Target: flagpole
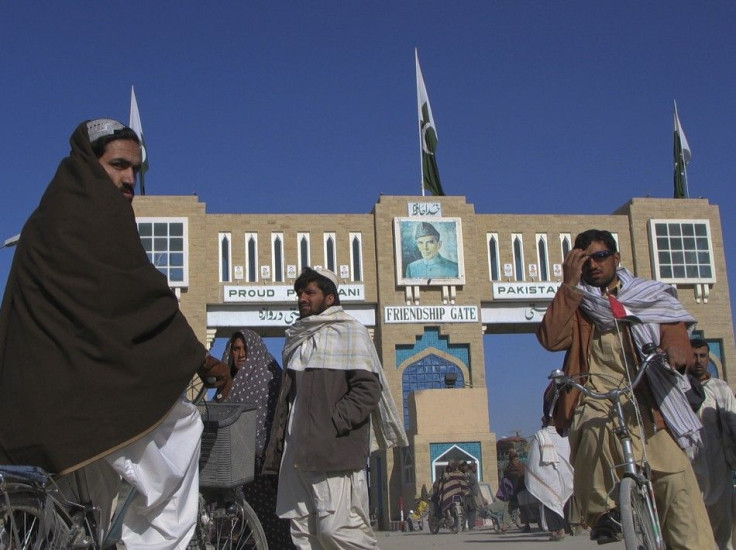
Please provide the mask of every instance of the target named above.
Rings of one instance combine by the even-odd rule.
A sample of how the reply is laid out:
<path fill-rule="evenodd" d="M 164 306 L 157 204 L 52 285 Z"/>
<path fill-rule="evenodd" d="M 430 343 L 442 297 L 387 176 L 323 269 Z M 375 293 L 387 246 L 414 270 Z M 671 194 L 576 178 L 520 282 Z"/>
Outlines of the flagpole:
<path fill-rule="evenodd" d="M 422 130 L 421 125 L 418 125 L 418 135 L 420 166 L 420 179 L 421 195 L 425 197 L 425 191 L 423 181 L 423 161 L 422 138 Z M 419 70 L 420 72 L 418 57 L 418 48 L 415 47 L 416 82 L 417 98 L 417 104 L 421 109 L 421 103 L 419 81 Z M 421 112 L 419 112 L 419 120 L 421 120 Z"/>

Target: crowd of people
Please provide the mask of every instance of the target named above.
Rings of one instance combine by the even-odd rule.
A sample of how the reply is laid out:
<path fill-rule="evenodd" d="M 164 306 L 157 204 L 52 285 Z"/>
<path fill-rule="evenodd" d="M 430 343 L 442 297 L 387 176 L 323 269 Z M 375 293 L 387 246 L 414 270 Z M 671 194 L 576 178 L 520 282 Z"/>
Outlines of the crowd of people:
<path fill-rule="evenodd" d="M 123 478 L 138 490 L 121 529 L 127 548 L 185 548 L 194 531 L 198 501 L 198 461 L 202 424 L 197 411 L 182 395 L 195 374 L 216 388 L 218 401 L 245 401 L 257 404 L 256 477 L 243 489 L 265 528 L 270 547 L 308 549 L 379 548 L 370 520 L 365 465 L 372 450 L 409 444 L 369 331 L 341 308 L 336 274 L 324 268 L 305 268 L 294 283 L 300 318 L 287 330 L 282 366 L 270 355 L 260 336 L 247 328 L 233 332 L 221 361 L 209 355 L 183 316 L 164 276 L 152 265 L 141 244 L 131 204 L 142 159 L 139 136 L 116 120 L 100 119 L 82 122 L 71 136 L 71 149 L 21 233 L 0 311 L 0 417 L 16 420 L 0 423 L 0 464 L 31 464 L 63 476 L 72 472 L 92 488 L 94 502 L 101 503 L 103 523 L 110 520 L 111 502 Z M 733 471 L 736 466 L 736 398 L 726 383 L 710 376 L 708 342 L 690 337 L 695 321 L 667 284 L 640 278 L 621 266 L 616 241 L 609 231 L 589 230 L 579 234 L 563 265 L 563 280 L 536 333 L 545 349 L 565 352 L 563 370 L 601 393 L 618 386 L 638 369 L 646 343 L 655 343 L 681 377 L 661 397 L 652 381 L 635 390 L 640 416 L 629 401 L 624 406 L 636 456 L 641 459 L 645 445 L 664 539 L 669 549 L 733 549 L 734 521 Z M 449 463 L 432 488 L 439 512 L 445 514 L 460 500 L 466 529 L 474 529 L 478 514 L 497 518 L 500 531 L 508 530 L 510 509 L 519 506 L 524 530 L 533 519 L 545 525 L 553 542 L 565 539 L 572 502 L 598 544 L 620 540 L 620 524 L 612 494 L 621 457 L 609 403 L 587 398 L 577 390 L 545 393 L 542 428 L 533 436 L 526 465 L 511 452 L 493 503 L 481 495 L 475 463 Z M 441 242 L 434 226 L 423 222 L 414 237 L 436 259 Z M 543 506 L 535 518 L 529 507 L 529 495 Z M 619 310 L 637 322 L 618 322 Z"/>

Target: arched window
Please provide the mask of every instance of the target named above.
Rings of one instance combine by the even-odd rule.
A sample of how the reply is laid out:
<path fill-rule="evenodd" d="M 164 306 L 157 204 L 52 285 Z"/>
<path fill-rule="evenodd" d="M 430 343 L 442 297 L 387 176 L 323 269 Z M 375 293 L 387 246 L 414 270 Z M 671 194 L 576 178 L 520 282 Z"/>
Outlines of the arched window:
<path fill-rule="evenodd" d="M 351 245 L 351 269 L 352 273 L 351 277 L 352 281 L 363 281 L 362 266 L 362 237 L 361 233 L 350 233 Z"/>
<path fill-rule="evenodd" d="M 548 260 L 546 234 L 537 234 L 536 238 L 537 240 L 537 248 L 539 271 L 539 281 L 549 281 L 549 275 Z"/>
<path fill-rule="evenodd" d="M 273 278 L 274 282 L 284 282 L 284 268 L 283 245 L 283 234 L 279 233 L 272 233 L 272 240 Z"/>
<path fill-rule="evenodd" d="M 498 239 L 497 234 L 488 234 L 488 243 L 489 263 L 490 277 L 492 281 L 496 281 L 500 280 L 500 266 L 499 262 Z"/>
<path fill-rule="evenodd" d="M 300 271 L 307 267 L 311 267 L 310 254 L 310 242 L 309 233 L 298 233 L 297 235 L 299 256 L 298 260 L 299 269 Z"/>
<path fill-rule="evenodd" d="M 561 234 L 560 237 L 561 244 L 562 260 L 564 263 L 564 260 L 570 251 L 571 249 L 571 238 L 570 234 Z"/>
<path fill-rule="evenodd" d="M 219 233 L 220 247 L 220 282 L 230 282 L 231 278 L 231 237 L 230 233 Z"/>
<path fill-rule="evenodd" d="M 522 236 L 519 234 L 512 234 L 513 250 L 514 257 L 515 279 L 517 281 L 524 281 L 525 279 L 524 265 L 523 246 Z"/>
<path fill-rule="evenodd" d="M 324 255 L 325 253 L 325 267 L 331 271 L 337 274 L 336 265 L 335 235 L 334 233 L 326 233 L 324 242 L 325 246 Z"/>
<path fill-rule="evenodd" d="M 247 282 L 258 282 L 258 271 L 257 266 L 258 262 L 257 249 L 257 240 L 255 234 L 249 234 L 247 237 L 247 248 L 246 252 L 247 256 Z"/>

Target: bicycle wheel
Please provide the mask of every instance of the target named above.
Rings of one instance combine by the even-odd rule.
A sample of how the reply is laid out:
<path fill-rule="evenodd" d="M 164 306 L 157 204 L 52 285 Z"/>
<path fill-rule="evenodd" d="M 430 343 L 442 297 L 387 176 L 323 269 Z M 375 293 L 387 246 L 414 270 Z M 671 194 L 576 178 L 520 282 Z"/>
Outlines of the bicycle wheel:
<path fill-rule="evenodd" d="M 657 542 L 657 535 L 658 527 L 650 501 L 645 487 L 639 485 L 635 479 L 626 477 L 621 480 L 619 491 L 621 521 L 624 541 L 626 550 L 656 550 L 660 547 Z"/>
<path fill-rule="evenodd" d="M 509 521 L 518 528 L 522 528 L 521 527 L 520 509 L 515 505 L 512 509 L 510 505 L 509 510 Z"/>
<path fill-rule="evenodd" d="M 440 520 L 438 516 L 437 506 L 434 501 L 431 501 L 427 518 L 429 529 L 431 534 L 438 534 L 440 527 Z"/>
<path fill-rule="evenodd" d="M 26 491 L 0 492 L 0 550 L 16 550 L 35 549 L 64 550 L 72 547 L 70 543 L 71 533 L 70 529 L 66 522 L 58 515 L 52 502 L 48 502 L 48 496 L 44 494 Z"/>
<path fill-rule="evenodd" d="M 261 524 L 255 512 L 239 491 L 233 499 L 223 502 L 212 503 L 204 507 L 209 520 L 202 522 L 204 538 L 204 548 L 222 550 L 268 550 L 267 540 Z"/>

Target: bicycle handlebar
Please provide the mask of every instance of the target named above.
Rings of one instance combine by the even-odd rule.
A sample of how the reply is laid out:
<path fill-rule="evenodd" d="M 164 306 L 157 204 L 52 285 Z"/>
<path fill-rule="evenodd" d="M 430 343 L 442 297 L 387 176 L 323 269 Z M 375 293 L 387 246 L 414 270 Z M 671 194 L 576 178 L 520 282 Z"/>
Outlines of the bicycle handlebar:
<path fill-rule="evenodd" d="M 549 374 L 548 379 L 553 380 L 559 389 L 568 385 L 574 387 L 587 396 L 596 399 L 606 399 L 614 402 L 620 396 L 632 390 L 637 387 L 651 363 L 656 359 L 665 356 L 664 352 L 660 351 L 654 343 L 647 343 L 642 348 L 645 357 L 630 387 L 616 388 L 604 393 L 594 391 L 584 386 L 574 379 L 567 375 L 560 369 L 555 369 Z"/>

